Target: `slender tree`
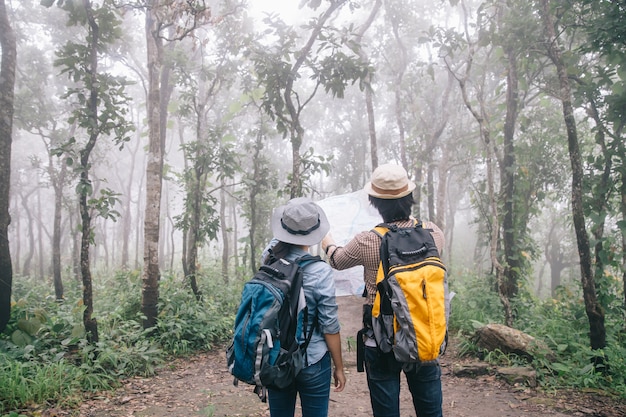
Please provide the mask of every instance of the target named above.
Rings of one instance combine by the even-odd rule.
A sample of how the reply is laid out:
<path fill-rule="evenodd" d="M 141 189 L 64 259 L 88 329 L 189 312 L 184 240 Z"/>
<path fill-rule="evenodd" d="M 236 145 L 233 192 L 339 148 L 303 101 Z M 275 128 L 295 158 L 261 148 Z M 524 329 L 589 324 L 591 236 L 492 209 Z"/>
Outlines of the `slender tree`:
<path fill-rule="evenodd" d="M 125 117 L 127 98 L 124 94 L 124 79 L 101 72 L 99 68 L 99 55 L 109 45 L 117 40 L 119 20 L 116 16 L 111 2 L 105 2 L 98 8 L 94 9 L 91 0 L 82 0 L 81 3 L 61 2 L 64 9 L 69 13 L 69 23 L 76 26 L 84 25 L 86 29 L 84 44 L 72 40 L 62 47 L 54 64 L 71 79 L 77 81 L 77 85 L 66 93 L 65 98 L 74 97 L 78 105 L 70 118 L 70 125 L 75 121 L 79 129 L 85 132 L 86 138 L 84 143 L 73 137 L 65 144 L 59 147 L 58 154 L 63 154 L 72 165 L 75 151 L 78 162 L 75 168 L 79 175 L 78 193 L 80 218 L 80 273 L 83 289 L 83 301 L 85 308 L 83 315 L 83 321 L 88 340 L 94 343 L 99 340 L 97 321 L 93 314 L 93 294 L 91 270 L 90 247 L 94 240 L 92 221 L 92 210 L 106 218 L 114 218 L 118 215 L 111 207 L 118 201 L 115 193 L 102 188 L 100 197 L 93 197 L 94 188 L 90 174 L 91 163 L 90 158 L 100 135 L 112 135 L 116 144 L 121 145 L 129 139 L 127 135 L 131 128 Z"/>
<path fill-rule="evenodd" d="M 594 216 L 599 214 L 603 217 L 611 214 L 609 196 L 613 193 L 617 194 L 620 219 L 617 223 L 620 236 L 616 238 L 621 241 L 621 265 L 624 295 L 624 310 L 626 311 L 626 148 L 624 144 L 624 129 L 626 125 L 626 77 L 623 72 L 626 67 L 626 26 L 623 21 L 626 11 L 626 4 L 620 1 L 600 2 L 589 0 L 578 0 L 573 3 L 574 27 L 583 29 L 587 37 L 580 50 L 584 56 L 596 56 L 601 58 L 586 73 L 583 81 L 582 77 L 577 79 L 578 89 L 583 95 L 588 104 L 587 112 L 597 125 L 596 141 L 601 147 L 604 159 L 604 171 L 594 190 L 595 210 Z M 606 243 L 609 239 L 600 239 L 601 243 L 596 242 L 596 279 L 603 279 L 604 271 L 597 267 L 603 265 L 606 259 L 613 256 L 607 245 L 602 246 L 602 242 Z M 596 227 L 593 234 L 597 236 L 600 229 Z"/>
<path fill-rule="evenodd" d="M 0 332 L 4 330 L 10 318 L 12 285 L 12 279 L 13 275 L 8 234 L 8 229 L 11 219 L 9 209 L 12 134 L 14 103 L 15 73 L 17 56 L 15 35 L 11 26 L 6 6 L 5 0 L 0 0 L 0 46 L 1 50 L 0 73 Z"/>
<path fill-rule="evenodd" d="M 589 321 L 591 349 L 596 350 L 606 347 L 606 335 L 604 311 L 599 302 L 597 296 L 593 272 L 589 237 L 586 228 L 583 203 L 583 179 L 584 175 L 576 123 L 573 109 L 571 87 L 554 20 L 553 6 L 550 0 L 541 0 L 541 15 L 544 25 L 546 50 L 556 69 L 559 82 L 559 93 L 567 135 L 567 140 L 572 172 L 572 187 L 571 202 L 574 227 L 576 235 L 580 260 L 581 279 L 586 313 Z"/>
<path fill-rule="evenodd" d="M 291 198 L 303 195 L 306 178 L 312 174 L 311 169 L 324 168 L 324 164 L 313 161 L 313 155 L 302 155 L 301 150 L 305 133 L 301 118 L 302 112 L 315 96 L 320 86 L 324 87 L 326 92 L 332 92 L 333 96 L 343 98 L 345 88 L 348 82 L 360 81 L 360 86 L 364 88 L 364 82 L 370 70 L 356 57 L 343 51 L 345 40 L 335 34 L 327 27 L 327 23 L 348 0 L 329 0 L 326 8 L 313 22 L 302 47 L 296 49 L 297 34 L 286 28 L 282 22 L 272 22 L 275 33 L 279 38 L 278 48 L 270 50 L 262 43 L 256 46 L 253 58 L 259 82 L 264 89 L 263 110 L 276 122 L 277 130 L 290 140 L 292 159 L 292 170 L 290 178 L 289 193 Z M 312 71 L 312 84 L 305 94 L 297 87 L 296 82 L 305 70 Z M 308 3 L 314 8 L 320 7 L 320 1 L 312 0 Z M 312 54 L 317 44 L 317 54 Z"/>
<path fill-rule="evenodd" d="M 364 88 L 367 118 L 368 122 L 368 131 L 370 140 L 371 170 L 378 168 L 378 152 L 373 98 L 372 83 L 373 74 L 368 72 L 364 80 L 365 88 Z M 364 65 L 370 65 L 367 53 L 362 44 L 364 35 L 374 21 L 378 13 L 382 6 L 382 0 L 376 0 L 366 22 L 357 30 L 356 39 L 359 45 L 357 52 Z M 402 160 L 404 168 L 407 168 L 406 159 L 404 151 L 404 138 L 401 134 L 400 141 L 403 159 Z"/>
<path fill-rule="evenodd" d="M 480 39 L 472 39 L 469 27 L 469 17 L 465 2 L 461 1 L 464 19 L 464 32 L 467 56 L 462 64 L 462 71 L 454 69 L 448 57 L 443 58 L 447 67 L 457 80 L 461 91 L 463 102 L 478 125 L 485 155 L 484 162 L 486 173 L 486 185 L 487 189 L 485 215 L 488 227 L 490 261 L 495 273 L 498 295 L 502 303 L 504 311 L 505 323 L 510 326 L 513 324 L 513 312 L 510 300 L 505 291 L 504 272 L 504 267 L 498 255 L 499 236 L 501 223 L 496 184 L 497 153 L 492 124 L 492 117 L 488 111 L 487 100 L 488 89 L 486 80 L 487 74 L 480 75 L 478 80 L 471 80 L 473 65 L 480 49 Z M 471 90 L 472 83 L 476 88 L 475 99 L 472 101 Z M 494 46 L 490 44 L 487 55 L 491 55 Z"/>
<path fill-rule="evenodd" d="M 169 67 L 164 66 L 164 43 L 182 39 L 195 30 L 198 25 L 210 18 L 211 10 L 206 6 L 204 1 L 189 1 L 184 4 L 170 0 L 147 0 L 143 6 L 145 10 L 145 31 L 147 50 L 148 86 L 147 91 L 148 159 L 146 170 L 146 204 L 144 222 L 144 258 L 142 278 L 142 293 L 141 310 L 144 316 L 144 328 L 150 328 L 155 326 L 158 314 L 159 284 L 160 275 L 159 262 L 161 200 L 167 115 L 167 107 L 172 88 L 169 82 Z"/>

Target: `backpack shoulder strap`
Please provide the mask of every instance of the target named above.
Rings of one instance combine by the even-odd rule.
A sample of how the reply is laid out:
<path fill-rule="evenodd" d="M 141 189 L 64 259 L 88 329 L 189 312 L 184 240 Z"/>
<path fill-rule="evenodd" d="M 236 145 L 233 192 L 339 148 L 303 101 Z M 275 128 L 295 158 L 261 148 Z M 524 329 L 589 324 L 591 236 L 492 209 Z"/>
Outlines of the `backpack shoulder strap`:
<path fill-rule="evenodd" d="M 298 263 L 302 268 L 311 263 L 319 261 L 323 261 L 321 257 L 317 255 L 314 256 L 310 254 L 306 254 L 296 259 L 294 262 Z"/>
<path fill-rule="evenodd" d="M 318 318 L 315 314 L 311 326 L 311 330 L 307 332 L 306 324 L 303 329 L 305 337 L 305 341 L 299 347 L 304 351 L 306 356 L 306 350 L 309 344 L 313 334 L 313 330 L 318 324 Z M 323 261 L 320 256 L 314 256 L 310 254 L 305 254 L 294 261 L 299 264 L 300 268 L 303 270 L 305 266 L 318 261 Z M 305 311 L 305 322 L 308 322 L 309 318 L 309 313 L 307 308 Z M 307 361 L 309 359 L 304 359 Z"/>
<path fill-rule="evenodd" d="M 375 233 L 377 235 L 381 238 L 387 233 L 390 228 L 389 224 L 384 223 L 380 223 L 372 229 L 371 228 L 371 232 Z"/>

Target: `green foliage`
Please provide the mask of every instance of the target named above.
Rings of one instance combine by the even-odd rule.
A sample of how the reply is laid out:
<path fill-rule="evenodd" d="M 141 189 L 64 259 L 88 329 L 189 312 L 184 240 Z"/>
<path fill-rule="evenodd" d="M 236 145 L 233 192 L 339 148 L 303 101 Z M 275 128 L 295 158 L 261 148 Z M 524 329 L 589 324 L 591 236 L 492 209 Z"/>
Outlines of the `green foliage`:
<path fill-rule="evenodd" d="M 121 216 L 119 212 L 113 208 L 116 204 L 120 202 L 120 198 L 119 197 L 121 194 L 115 192 L 108 188 L 100 189 L 100 194 L 101 194 L 99 198 L 92 198 L 88 200 L 88 206 L 96 210 L 99 216 L 105 219 L 115 220 Z"/>
<path fill-rule="evenodd" d="M 303 191 L 305 195 L 315 190 L 315 186 L 313 183 L 314 175 L 321 172 L 325 173 L 326 175 L 330 175 L 331 163 L 333 156 L 331 155 L 327 157 L 320 155 L 316 155 L 313 148 L 311 147 L 301 155 L 301 180 L 303 184 Z M 286 195 L 289 195 L 288 185 L 284 191 Z M 292 174 L 288 174 L 288 178 L 291 182 Z"/>
<path fill-rule="evenodd" d="M 602 284 L 608 287 L 604 292 L 615 296 L 605 298 L 606 309 L 607 348 L 601 351 L 595 351 L 590 348 L 588 337 L 589 326 L 580 288 L 559 287 L 555 298 L 540 300 L 530 294 L 525 288 L 521 288 L 518 297 L 511 303 L 516 315 L 515 327 L 531 335 L 547 346 L 549 350 L 539 350 L 531 361 L 512 354 L 506 354 L 500 351 L 485 352 L 478 348 L 474 342 L 475 328 L 487 323 L 500 321 L 502 315 L 500 302 L 488 280 L 480 277 L 465 276 L 463 280 L 456 280 L 451 283 L 450 288 L 457 293 L 453 300 L 449 326 L 452 331 L 457 331 L 461 338 L 460 347 L 461 354 L 478 356 L 495 365 L 504 366 L 531 365 L 537 372 L 537 381 L 545 388 L 587 388 L 600 389 L 626 398 L 626 329 L 624 325 L 624 315 L 621 303 L 623 298 L 619 287 L 621 283 L 617 280 L 608 280 Z"/>
<path fill-rule="evenodd" d="M 203 295 L 202 300 L 198 301 L 190 290 L 183 287 L 171 277 L 162 280 L 160 285 L 161 293 L 159 308 L 159 320 L 155 329 L 150 336 L 167 352 L 173 354 L 187 354 L 196 350 L 211 349 L 214 344 L 224 340 L 231 334 L 235 309 L 238 302 L 239 290 L 225 288 L 222 282 L 210 281 L 211 277 L 220 275 L 215 273 L 199 273 L 198 277 L 200 289 Z"/>
<path fill-rule="evenodd" d="M 25 404 L 31 402 L 42 403 L 48 401 L 54 401 L 70 405 L 78 399 L 77 394 L 81 387 L 82 373 L 80 369 L 64 361 L 56 363 L 41 364 L 34 362 L 21 362 L 10 360 L 4 354 L 0 354 L 0 412 L 6 412 L 20 408 Z"/>
<path fill-rule="evenodd" d="M 468 273 L 460 273 L 449 284 L 450 290 L 456 293 L 451 303 L 451 313 L 449 321 L 449 327 L 450 331 L 459 333 L 466 336 L 473 334 L 476 328 L 489 323 L 498 322 L 502 322 L 502 308 L 498 297 L 489 281 L 483 277 L 479 277 L 473 276 Z M 462 312 L 462 314 L 457 314 L 457 312 Z"/>
<path fill-rule="evenodd" d="M 199 302 L 181 281 L 170 275 L 162 278 L 160 314 L 157 328 L 144 331 L 140 312 L 141 302 L 141 277 L 139 271 L 123 271 L 108 277 L 99 277 L 94 280 L 96 293 L 94 311 L 98 316 L 100 340 L 96 345 L 86 342 L 82 321 L 83 308 L 79 283 L 68 280 L 66 287 L 67 300 L 61 303 L 55 302 L 51 287 L 47 283 L 32 279 L 18 279 L 13 293 L 17 300 L 12 306 L 11 319 L 6 330 L 0 337 L 0 414 L 21 408 L 28 404 L 48 402 L 71 406 L 80 400 L 81 392 L 106 390 L 118 386 L 120 378 L 138 375 L 146 376 L 154 374 L 166 355 L 187 354 L 199 349 L 209 349 L 230 336 L 241 287 L 237 285 L 226 286 L 210 278 L 219 275 L 210 270 L 198 275 L 204 298 Z"/>
<path fill-rule="evenodd" d="M 487 362 L 493 365 L 507 367 L 520 366 L 524 366 L 527 364 L 527 360 L 517 355 L 513 354 L 509 354 L 505 353 L 497 349 L 486 353 L 483 359 Z"/>
<path fill-rule="evenodd" d="M 190 166 L 179 175 L 179 181 L 185 189 L 184 210 L 180 215 L 175 216 L 175 227 L 181 230 L 193 230 L 197 237 L 197 243 L 213 240 L 217 235 L 220 223 L 219 214 L 217 210 L 218 200 L 213 194 L 218 188 L 213 186 L 209 179 L 214 175 L 225 170 L 232 170 L 234 163 L 232 148 L 227 144 L 220 146 L 220 132 L 212 131 L 209 135 L 210 139 L 200 139 L 184 144 L 181 147 Z M 233 165 L 226 165 L 227 160 Z"/>

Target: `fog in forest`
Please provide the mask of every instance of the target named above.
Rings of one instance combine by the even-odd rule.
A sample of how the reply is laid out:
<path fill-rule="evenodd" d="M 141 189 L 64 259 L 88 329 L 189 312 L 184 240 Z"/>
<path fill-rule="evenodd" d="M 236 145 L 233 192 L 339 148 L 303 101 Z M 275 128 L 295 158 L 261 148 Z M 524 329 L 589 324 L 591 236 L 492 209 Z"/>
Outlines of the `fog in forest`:
<path fill-rule="evenodd" d="M 159 46 L 160 105 L 163 162 L 158 242 L 158 268 L 182 276 L 190 245 L 199 249 L 193 261 L 199 269 L 218 266 L 226 274 L 249 274 L 270 236 L 268 219 L 272 208 L 294 195 L 307 195 L 317 201 L 360 191 L 375 165 L 393 161 L 404 166 L 418 186 L 414 215 L 438 223 L 446 233 L 445 261 L 450 265 L 450 279 L 495 274 L 493 257 L 512 256 L 504 252 L 514 250 L 521 283 L 542 298 L 550 295 L 557 284 L 576 284 L 580 278 L 570 202 L 572 177 L 563 115 L 555 92 L 556 74 L 545 52 L 537 52 L 542 23 L 528 5 L 511 11 L 474 2 L 378 1 L 312 1 L 292 2 L 208 2 L 194 14 L 173 3 L 162 10 Z M 88 162 L 88 189 L 80 180 L 80 158 L 90 136 L 85 114 L 87 57 L 88 24 L 78 2 L 20 2 L 8 2 L 9 13 L 18 41 L 14 128 L 12 145 L 9 240 L 15 280 L 25 275 L 52 282 L 55 214 L 60 225 L 59 252 L 63 280 L 80 277 L 81 220 L 78 195 L 85 194 L 91 219 L 90 266 L 96 276 L 122 269 L 144 268 L 146 204 L 153 196 L 147 188 L 147 167 L 150 157 L 149 90 L 144 7 L 134 2 L 92 2 L 103 32 L 97 55 L 97 71 L 111 82 L 104 93 L 116 111 L 99 104 L 100 120 L 129 124 L 100 130 Z M 588 161 L 594 157 L 594 123 L 580 106 L 576 111 L 579 138 Z M 617 209 L 603 221 L 605 230 L 614 230 L 620 218 Z M 516 230 L 510 248 L 504 246 L 505 226 Z M 516 62 L 515 92 L 511 91 L 511 63 Z M 265 12 L 262 4 L 275 5 Z"/>

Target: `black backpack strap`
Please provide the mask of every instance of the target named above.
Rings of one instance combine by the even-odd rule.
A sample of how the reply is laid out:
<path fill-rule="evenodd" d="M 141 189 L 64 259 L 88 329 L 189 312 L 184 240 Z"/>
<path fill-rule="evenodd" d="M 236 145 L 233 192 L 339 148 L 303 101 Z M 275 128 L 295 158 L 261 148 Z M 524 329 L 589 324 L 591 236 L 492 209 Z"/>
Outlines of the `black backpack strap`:
<path fill-rule="evenodd" d="M 307 265 L 314 262 L 321 261 L 323 261 L 321 257 L 317 255 L 306 254 L 296 259 L 294 262 L 297 262 L 300 266 L 304 268 Z"/>
<path fill-rule="evenodd" d="M 308 360 L 307 349 L 313 334 L 314 330 L 318 325 L 318 316 L 314 314 L 313 320 L 311 324 L 310 331 L 307 332 L 307 329 L 309 320 L 308 307 L 305 312 L 303 331 L 305 336 L 305 341 L 300 345 L 300 349 L 304 352 L 305 362 L 305 366 L 308 366 Z M 305 267 L 310 264 L 319 261 L 323 261 L 320 256 L 314 256 L 310 254 L 306 254 L 294 260 L 300 265 L 303 271 Z"/>

